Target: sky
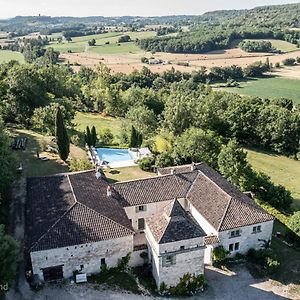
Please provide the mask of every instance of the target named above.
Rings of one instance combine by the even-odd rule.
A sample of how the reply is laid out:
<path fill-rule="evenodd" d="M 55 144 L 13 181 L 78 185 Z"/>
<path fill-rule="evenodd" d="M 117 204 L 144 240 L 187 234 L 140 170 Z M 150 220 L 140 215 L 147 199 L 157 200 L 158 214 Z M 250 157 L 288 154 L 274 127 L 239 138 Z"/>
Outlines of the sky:
<path fill-rule="evenodd" d="M 192 15 L 198 15 L 208 11 L 224 9 L 233 9 L 252 8 L 258 6 L 274 4 L 296 3 L 300 0 L 295 1 L 291 0 L 285 1 L 279 0 L 216 0 L 150 0 L 76 0 L 0 0 L 0 19 L 13 17 L 17 15 L 32 15 L 71 16 L 125 16 L 123 15 L 146 16 L 177 15 L 187 14 Z"/>

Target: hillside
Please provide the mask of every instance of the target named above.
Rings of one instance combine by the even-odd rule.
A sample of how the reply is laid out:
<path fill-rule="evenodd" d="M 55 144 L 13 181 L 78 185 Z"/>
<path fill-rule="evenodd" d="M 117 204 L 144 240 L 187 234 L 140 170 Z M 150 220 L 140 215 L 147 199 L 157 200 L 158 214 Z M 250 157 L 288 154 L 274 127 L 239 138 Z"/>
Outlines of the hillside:
<path fill-rule="evenodd" d="M 191 32 L 185 32 L 173 37 L 154 38 L 140 41 L 139 46 L 143 49 L 148 51 L 157 52 L 187 53 L 203 53 L 213 50 L 228 49 L 236 39 L 270 39 L 283 40 L 299 46 L 300 35 L 299 31 L 293 30 L 290 28 L 299 28 L 299 22 L 300 4 L 292 4 L 290 5 L 271 6 L 259 7 L 249 10 L 218 11 L 204 14 L 198 18 L 196 24 L 191 27 Z"/>

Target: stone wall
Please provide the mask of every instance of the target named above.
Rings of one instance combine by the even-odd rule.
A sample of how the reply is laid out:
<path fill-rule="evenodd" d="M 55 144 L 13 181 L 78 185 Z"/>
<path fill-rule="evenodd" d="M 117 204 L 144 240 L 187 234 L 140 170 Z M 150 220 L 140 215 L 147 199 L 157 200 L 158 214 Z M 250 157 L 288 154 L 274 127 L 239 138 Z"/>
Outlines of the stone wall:
<path fill-rule="evenodd" d="M 119 258 L 126 256 L 129 252 L 133 253 L 133 235 L 128 236 L 111 240 L 102 241 L 74 246 L 52 249 L 43 251 L 33 252 L 30 253 L 33 271 L 33 274 L 38 274 L 42 280 L 43 278 L 43 274 L 42 269 L 44 268 L 63 265 L 63 273 L 65 278 L 68 278 L 72 276 L 74 271 L 81 269 L 81 265 L 83 265 L 82 271 L 88 274 L 97 273 L 100 271 L 101 259 L 105 258 L 105 262 L 109 268 L 116 266 Z"/>
<path fill-rule="evenodd" d="M 137 233 L 138 231 L 138 219 L 141 218 L 146 218 L 156 214 L 161 213 L 162 209 L 172 201 L 160 201 L 160 202 L 145 204 L 146 208 L 146 211 L 144 211 L 136 212 L 136 206 L 125 207 L 125 211 L 128 217 L 131 221 L 133 228 Z"/>
<path fill-rule="evenodd" d="M 178 284 L 182 276 L 187 273 L 198 275 L 204 273 L 204 253 L 205 249 L 203 237 L 175 242 L 162 244 L 157 243 L 148 227 L 147 226 L 145 231 L 148 247 L 149 259 L 152 264 L 152 272 L 158 288 L 159 288 L 162 282 L 166 283 L 169 286 L 174 286 Z M 176 256 L 176 264 L 168 266 L 163 266 L 163 256 L 174 255 Z M 184 245 L 184 249 L 180 248 Z"/>
<path fill-rule="evenodd" d="M 232 251 L 230 255 L 233 256 L 238 252 L 244 254 L 246 254 L 250 248 L 261 249 L 263 245 L 263 242 L 258 240 L 267 240 L 265 241 L 271 240 L 272 236 L 273 225 L 273 221 L 270 221 L 262 223 L 235 229 L 241 231 L 240 236 L 235 237 L 231 237 L 229 233 L 233 230 L 219 232 L 219 238 L 220 242 L 226 250 L 229 250 L 229 245 L 232 244 L 239 243 L 239 251 Z M 253 227 L 259 225 L 261 226 L 261 231 L 253 234 Z"/>

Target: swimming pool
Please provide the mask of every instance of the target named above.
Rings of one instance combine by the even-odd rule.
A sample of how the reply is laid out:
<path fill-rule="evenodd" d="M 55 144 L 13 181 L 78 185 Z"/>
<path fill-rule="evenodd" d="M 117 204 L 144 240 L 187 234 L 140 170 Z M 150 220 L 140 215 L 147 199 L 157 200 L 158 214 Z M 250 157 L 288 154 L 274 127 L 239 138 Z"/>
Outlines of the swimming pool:
<path fill-rule="evenodd" d="M 108 162 L 109 166 L 114 167 L 128 166 L 132 166 L 136 165 L 134 161 L 134 158 L 130 153 L 128 149 L 105 148 L 95 148 L 96 151 L 100 161 L 101 162 L 105 161 Z"/>

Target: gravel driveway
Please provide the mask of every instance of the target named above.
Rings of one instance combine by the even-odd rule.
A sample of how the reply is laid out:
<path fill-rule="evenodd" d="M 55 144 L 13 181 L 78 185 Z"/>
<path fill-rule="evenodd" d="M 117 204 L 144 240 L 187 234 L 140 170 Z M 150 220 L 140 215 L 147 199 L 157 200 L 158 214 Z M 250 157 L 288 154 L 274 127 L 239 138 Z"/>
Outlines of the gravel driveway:
<path fill-rule="evenodd" d="M 288 291 L 289 287 L 274 282 L 270 280 L 257 280 L 252 277 L 244 266 L 238 266 L 231 272 L 227 272 L 211 267 L 206 267 L 206 276 L 209 286 L 204 294 L 188 298 L 186 299 L 194 300 L 198 299 L 231 300 L 262 300 L 285 299 L 300 299 L 299 297 L 289 295 Z M 33 292 L 28 290 L 22 295 L 13 293 L 9 293 L 7 299 L 12 300 L 24 299 L 33 300 L 96 300 L 100 299 L 107 300 L 148 300 L 153 299 L 162 300 L 167 298 L 151 297 L 135 295 L 121 291 L 108 289 L 103 286 L 97 286 L 89 284 L 80 285 L 72 284 L 67 284 L 63 287 L 55 286 L 48 286 L 37 292 Z"/>

